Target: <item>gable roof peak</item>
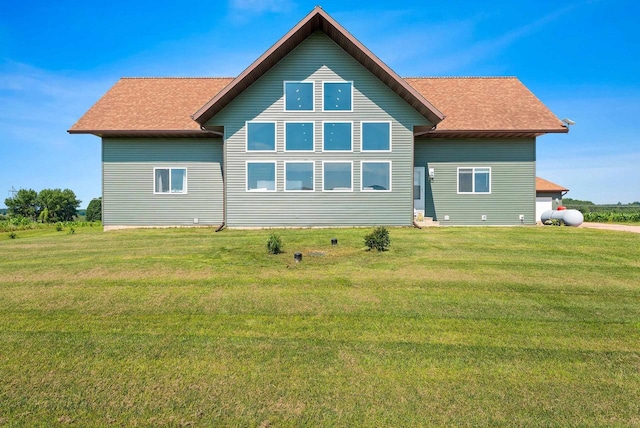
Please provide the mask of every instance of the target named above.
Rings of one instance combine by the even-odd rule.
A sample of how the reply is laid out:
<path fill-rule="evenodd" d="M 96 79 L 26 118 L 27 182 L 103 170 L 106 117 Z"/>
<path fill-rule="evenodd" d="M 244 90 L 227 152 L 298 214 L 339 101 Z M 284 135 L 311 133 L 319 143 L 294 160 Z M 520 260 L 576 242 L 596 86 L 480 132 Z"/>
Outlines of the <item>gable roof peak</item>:
<path fill-rule="evenodd" d="M 444 119 L 444 115 L 417 91 L 332 18 L 320 7 L 320 6 L 316 6 L 310 13 L 299 22 L 286 34 L 255 61 L 226 87 L 194 114 L 192 118 L 202 126 L 216 114 L 314 32 L 320 30 L 370 72 L 395 92 L 417 111 L 435 125 Z"/>

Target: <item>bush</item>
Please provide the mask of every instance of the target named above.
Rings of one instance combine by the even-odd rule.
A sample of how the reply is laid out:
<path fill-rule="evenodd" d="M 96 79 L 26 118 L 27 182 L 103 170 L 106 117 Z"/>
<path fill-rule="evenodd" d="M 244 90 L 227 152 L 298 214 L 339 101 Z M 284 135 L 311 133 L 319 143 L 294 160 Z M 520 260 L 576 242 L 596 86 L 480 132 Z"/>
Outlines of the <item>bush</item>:
<path fill-rule="evenodd" d="M 269 237 L 267 241 L 267 248 L 269 253 L 272 254 L 278 254 L 282 253 L 282 242 L 279 236 L 274 233 L 272 233 Z"/>
<path fill-rule="evenodd" d="M 62 223 L 61 222 L 57 222 L 59 223 L 56 223 L 56 231 L 60 232 L 61 231 L 62 231 L 64 227 Z"/>
<path fill-rule="evenodd" d="M 375 228 L 372 233 L 366 235 L 364 241 L 369 250 L 374 249 L 378 251 L 387 251 L 390 244 L 390 238 L 388 230 L 384 226 L 380 226 Z"/>
<path fill-rule="evenodd" d="M 11 231 L 8 236 L 10 237 L 8 238 L 14 239 L 18 236 L 17 235 L 15 231 Z"/>

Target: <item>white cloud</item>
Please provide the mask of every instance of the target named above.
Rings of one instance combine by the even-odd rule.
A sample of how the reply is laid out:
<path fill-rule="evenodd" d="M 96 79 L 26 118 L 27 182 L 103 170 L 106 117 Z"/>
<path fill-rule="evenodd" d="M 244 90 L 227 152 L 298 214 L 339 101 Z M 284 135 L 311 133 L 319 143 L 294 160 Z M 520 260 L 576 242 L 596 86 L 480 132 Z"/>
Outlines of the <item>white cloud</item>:
<path fill-rule="evenodd" d="M 229 0 L 229 15 L 231 20 L 236 23 L 245 23 L 253 17 L 267 13 L 274 13 L 278 14 L 285 13 L 291 10 L 296 5 L 290 0 Z"/>

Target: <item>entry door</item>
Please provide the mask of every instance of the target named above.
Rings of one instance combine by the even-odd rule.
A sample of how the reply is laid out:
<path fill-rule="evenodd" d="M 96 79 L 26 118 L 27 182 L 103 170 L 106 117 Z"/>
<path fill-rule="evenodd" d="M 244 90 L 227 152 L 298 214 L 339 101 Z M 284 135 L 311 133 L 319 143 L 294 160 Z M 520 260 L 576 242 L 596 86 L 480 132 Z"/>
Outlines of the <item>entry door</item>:
<path fill-rule="evenodd" d="M 414 215 L 416 216 L 423 217 L 425 210 L 425 167 L 414 167 L 414 183 L 413 187 L 414 207 Z"/>

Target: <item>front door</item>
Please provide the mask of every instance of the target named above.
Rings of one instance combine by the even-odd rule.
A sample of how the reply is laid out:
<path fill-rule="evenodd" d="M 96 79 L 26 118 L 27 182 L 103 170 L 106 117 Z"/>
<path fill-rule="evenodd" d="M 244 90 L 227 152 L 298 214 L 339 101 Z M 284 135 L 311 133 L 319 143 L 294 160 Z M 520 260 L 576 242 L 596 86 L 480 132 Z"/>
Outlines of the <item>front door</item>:
<path fill-rule="evenodd" d="M 423 221 L 425 210 L 425 167 L 414 167 L 414 182 L 413 186 L 414 208 L 414 218 L 419 221 Z"/>

